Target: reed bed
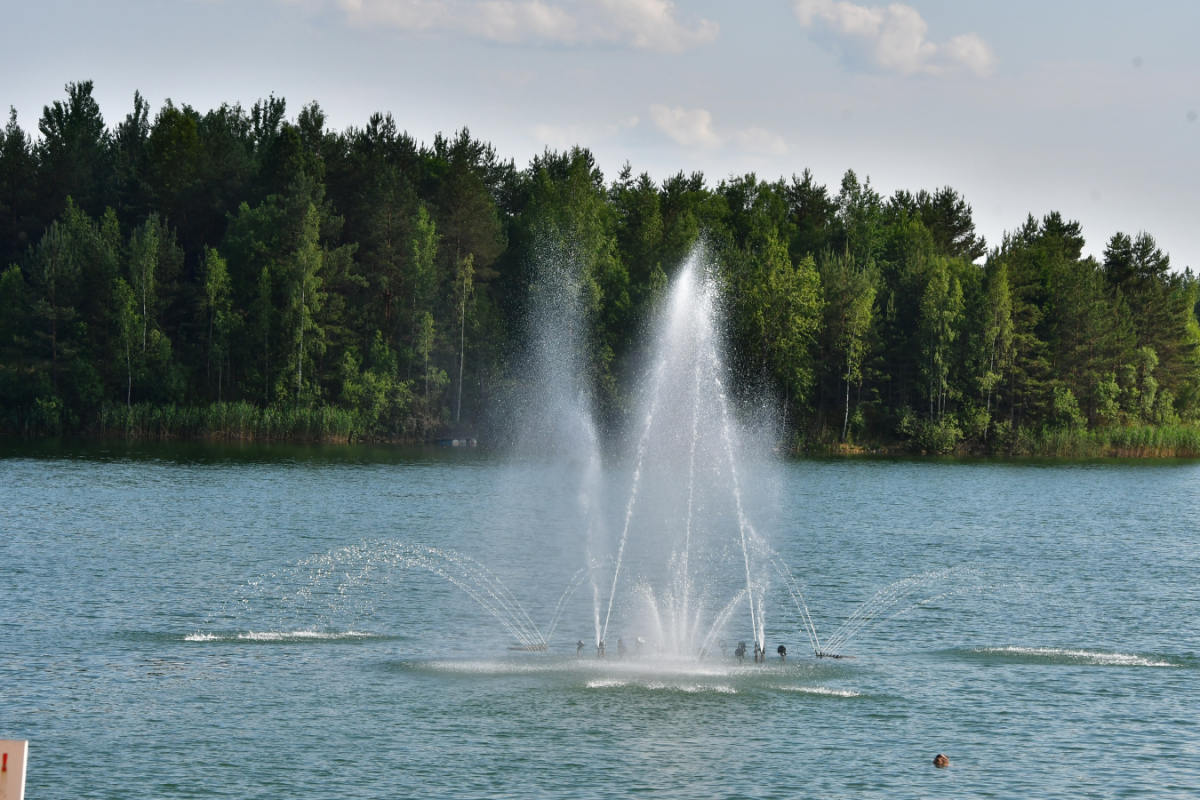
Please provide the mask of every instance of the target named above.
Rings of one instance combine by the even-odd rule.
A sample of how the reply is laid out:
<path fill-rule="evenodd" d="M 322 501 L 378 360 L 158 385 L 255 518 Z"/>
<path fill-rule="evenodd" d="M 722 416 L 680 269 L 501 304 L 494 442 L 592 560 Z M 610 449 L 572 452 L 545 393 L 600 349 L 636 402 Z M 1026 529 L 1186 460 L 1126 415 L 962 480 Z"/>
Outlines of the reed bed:
<path fill-rule="evenodd" d="M 234 402 L 192 407 L 142 404 L 132 406 L 104 405 L 97 414 L 94 432 L 100 435 L 111 435 L 140 439 L 204 438 L 239 440 L 348 441 L 356 434 L 354 412 L 330 406 L 300 407 L 272 406 L 262 408 L 246 402 Z"/>
<path fill-rule="evenodd" d="M 1200 457 L 1200 426 L 1184 425 L 1147 426 L 1114 426 L 1089 430 L 1072 428 L 1066 429 L 1049 429 L 1020 439 L 1014 448 L 1014 454 L 1050 457 Z"/>
<path fill-rule="evenodd" d="M 1076 458 L 1126 457 L 1131 458 L 1200 458 L 1200 424 L 1112 426 L 1092 429 L 1048 427 L 1040 430 L 1020 429 L 988 442 L 973 439 L 960 442 L 951 451 L 959 455 L 983 455 Z M 926 443 L 918 439 L 858 444 L 838 443 L 832 435 L 818 436 L 807 439 L 798 439 L 792 449 L 794 453 L 851 455 L 865 453 L 937 452 L 927 449 Z"/>

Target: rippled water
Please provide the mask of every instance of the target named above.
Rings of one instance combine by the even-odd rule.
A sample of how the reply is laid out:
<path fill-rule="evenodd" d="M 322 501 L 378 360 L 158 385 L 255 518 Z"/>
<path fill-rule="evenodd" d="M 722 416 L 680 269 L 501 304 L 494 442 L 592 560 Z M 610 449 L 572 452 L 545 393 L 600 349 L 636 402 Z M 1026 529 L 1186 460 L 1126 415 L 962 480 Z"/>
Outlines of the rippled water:
<path fill-rule="evenodd" d="M 573 501 L 559 469 L 474 453 L 352 448 L 9 444 L 0 449 L 0 738 L 30 738 L 29 798 L 211 797 L 733 797 L 1196 796 L 1200 789 L 1200 464 L 1193 462 L 1087 462 L 888 460 L 807 460 L 785 465 L 755 499 L 757 519 L 802 584 L 819 631 L 826 636 L 878 590 L 908 576 L 950 569 L 845 647 L 853 660 L 814 659 L 780 581 L 773 582 L 766 617 L 767 647 L 786 643 L 790 658 L 757 666 L 713 653 L 703 660 L 575 658 L 575 641 L 593 637 L 591 596 L 572 595 L 545 653 L 510 652 L 511 637 L 459 589 L 387 557 L 402 542 L 452 549 L 490 566 L 544 630 L 583 556 L 572 522 Z M 950 755 L 949 770 L 930 765 L 938 751 Z M 614 486 L 625 479 L 621 467 L 609 468 Z"/>

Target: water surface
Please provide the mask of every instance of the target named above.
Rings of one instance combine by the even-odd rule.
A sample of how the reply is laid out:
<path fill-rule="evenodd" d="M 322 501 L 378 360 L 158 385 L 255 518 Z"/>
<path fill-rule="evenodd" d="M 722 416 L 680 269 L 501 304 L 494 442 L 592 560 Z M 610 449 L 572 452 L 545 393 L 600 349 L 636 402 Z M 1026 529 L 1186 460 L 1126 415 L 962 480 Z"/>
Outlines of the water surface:
<path fill-rule="evenodd" d="M 780 580 L 767 593 L 767 647 L 786 644 L 790 658 L 756 666 L 713 652 L 698 660 L 575 658 L 575 641 L 595 635 L 588 592 L 573 594 L 544 654 L 508 651 L 513 638 L 459 588 L 386 557 L 400 543 L 413 542 L 470 555 L 503 579 L 544 632 L 565 587 L 584 561 L 568 484 L 554 465 L 512 461 L 485 453 L 342 447 L 8 443 L 0 462 L 0 738 L 30 738 L 30 798 L 209 797 L 680 797 L 868 797 L 1195 796 L 1200 790 L 1200 588 L 1197 577 L 1200 464 L 1186 461 L 1072 462 L 871 459 L 798 461 L 783 465 L 752 499 L 765 534 L 802 584 L 819 632 L 826 636 L 877 590 L 909 575 L 955 569 L 888 613 L 902 612 L 846 645 L 854 660 L 814 659 Z M 607 479 L 615 488 L 628 478 L 626 467 L 610 465 Z M 727 636 L 749 638 L 748 624 L 734 616 Z M 950 755 L 952 768 L 935 771 L 930 762 L 938 751 Z"/>

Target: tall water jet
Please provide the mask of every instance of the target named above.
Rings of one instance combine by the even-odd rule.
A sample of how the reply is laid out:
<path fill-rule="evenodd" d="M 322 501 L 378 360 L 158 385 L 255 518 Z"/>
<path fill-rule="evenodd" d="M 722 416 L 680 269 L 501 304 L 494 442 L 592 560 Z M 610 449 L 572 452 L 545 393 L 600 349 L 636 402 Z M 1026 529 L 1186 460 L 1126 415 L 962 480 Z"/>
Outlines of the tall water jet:
<path fill-rule="evenodd" d="M 768 585 L 762 541 L 746 513 L 742 473 L 747 432 L 736 417 L 725 360 L 719 289 L 703 248 L 698 248 L 679 271 L 654 322 L 649 360 L 638 412 L 627 497 L 615 553 L 607 607 L 600 635 L 603 639 L 614 622 L 614 611 L 626 604 L 622 626 L 642 625 L 660 638 L 658 649 L 676 656 L 693 656 L 705 649 L 717 624 L 722 626 L 743 600 L 754 643 L 764 646 L 763 597 Z M 716 616 L 706 619 L 706 609 L 716 609 Z"/>

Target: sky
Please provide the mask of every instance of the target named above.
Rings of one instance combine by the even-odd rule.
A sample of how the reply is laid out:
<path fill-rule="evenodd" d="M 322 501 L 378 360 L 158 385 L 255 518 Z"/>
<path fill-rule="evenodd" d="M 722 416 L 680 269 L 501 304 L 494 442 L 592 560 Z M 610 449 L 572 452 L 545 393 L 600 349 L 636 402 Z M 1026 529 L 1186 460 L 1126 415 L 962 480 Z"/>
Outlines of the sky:
<path fill-rule="evenodd" d="M 443 0 L 0 0 L 6 47 L 0 48 L 0 103 L 16 108 L 21 125 L 34 132 L 44 105 L 62 97 L 66 82 L 90 79 L 109 125 L 129 114 L 136 89 L 157 109 L 167 99 L 205 111 L 224 102 L 248 105 L 272 93 L 287 99 L 290 116 L 315 99 L 333 127 L 361 126 L 374 111 L 391 111 L 399 126 L 423 141 L 465 127 L 521 166 L 545 148 L 589 147 L 610 179 L 627 163 L 659 180 L 680 171 L 703 171 L 711 182 L 748 171 L 770 181 L 809 169 L 835 193 L 845 170 L 853 169 L 882 193 L 953 186 L 973 205 L 977 227 L 993 246 L 1028 217 L 1055 211 L 1082 223 L 1088 252 L 1099 257 L 1112 233 L 1148 231 L 1171 256 L 1173 266 L 1200 268 L 1200 46 L 1200 2 L 914 0 L 886 5 L 840 0 Z"/>

